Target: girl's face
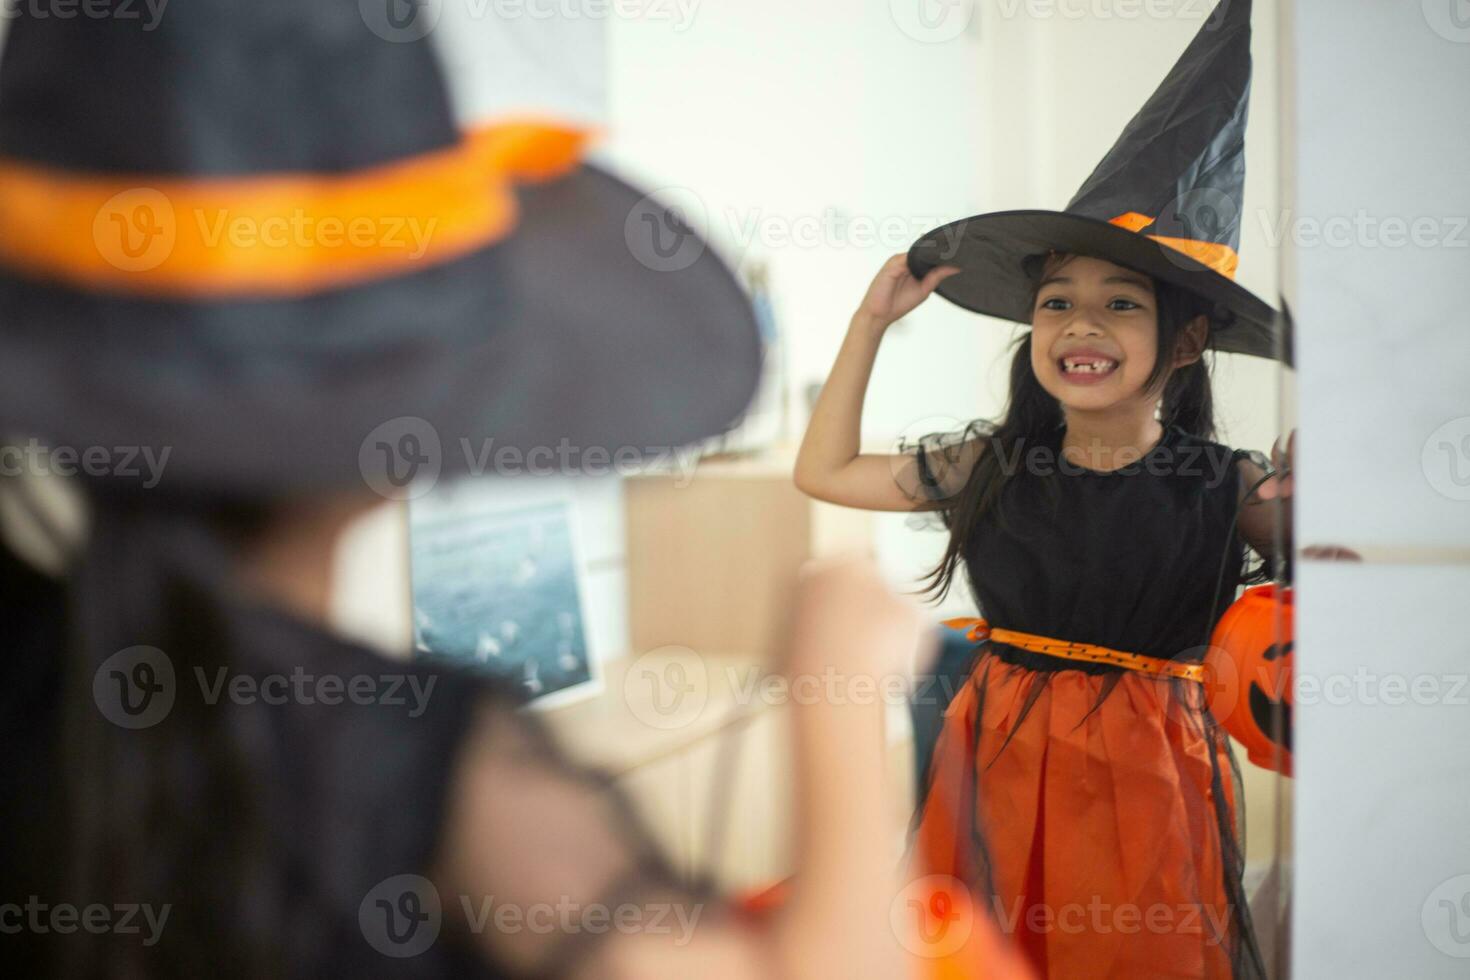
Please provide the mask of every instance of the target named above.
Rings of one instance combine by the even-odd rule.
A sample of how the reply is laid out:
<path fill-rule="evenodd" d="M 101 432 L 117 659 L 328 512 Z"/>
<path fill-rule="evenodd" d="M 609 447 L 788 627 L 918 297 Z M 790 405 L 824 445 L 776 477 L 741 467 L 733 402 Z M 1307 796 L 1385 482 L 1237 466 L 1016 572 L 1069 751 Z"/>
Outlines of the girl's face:
<path fill-rule="evenodd" d="M 1054 259 L 1047 264 L 1034 307 L 1031 356 L 1033 370 L 1041 385 L 1067 409 L 1091 412 L 1126 407 L 1133 403 L 1150 408 L 1157 399 L 1142 388 L 1154 367 L 1158 343 L 1157 303 L 1152 278 L 1105 260 L 1077 255 L 1063 262 Z"/>

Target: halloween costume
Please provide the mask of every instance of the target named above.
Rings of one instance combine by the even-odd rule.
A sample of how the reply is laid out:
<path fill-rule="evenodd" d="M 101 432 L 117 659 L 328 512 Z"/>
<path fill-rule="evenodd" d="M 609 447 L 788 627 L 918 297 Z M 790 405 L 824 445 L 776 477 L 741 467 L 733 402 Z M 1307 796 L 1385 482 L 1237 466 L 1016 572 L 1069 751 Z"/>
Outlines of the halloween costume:
<path fill-rule="evenodd" d="M 512 965 L 452 927 L 459 897 L 425 895 L 457 765 L 468 755 L 502 787 L 505 803 L 483 829 L 502 901 L 525 905 L 554 895 L 581 907 L 691 896 L 600 775 L 573 766 L 494 681 L 427 663 L 397 663 L 241 593 L 233 545 L 216 523 L 228 505 L 324 492 L 365 494 L 383 472 L 377 451 L 404 451 L 401 463 L 463 469 L 459 439 L 515 446 L 665 447 L 716 434 L 734 421 L 757 381 L 757 325 L 733 274 L 708 250 L 672 272 L 637 261 L 627 229 L 642 215 L 667 228 L 672 216 L 611 175 L 578 165 L 582 136 L 550 120 L 494 119 L 461 128 L 429 42 L 396 43 L 374 32 L 353 0 L 194 0 L 145 33 L 126 19 L 16 15 L 0 63 L 0 433 L 59 447 L 139 446 L 170 450 L 156 483 L 142 484 L 139 468 L 84 472 L 93 526 L 64 583 L 36 573 L 0 544 L 4 610 L 20 645 L 5 658 L 6 773 L 27 781 L 0 829 L 7 883 L 56 903 L 172 902 L 174 919 L 155 946 L 140 948 L 134 936 L 83 937 L 26 931 L 5 937 L 0 956 L 19 975 L 54 975 L 60 953 L 89 976 L 128 957 L 128 975 L 223 975 L 358 976 L 597 975 L 601 931 L 566 938 L 535 961 Z M 109 723 L 103 698 L 118 680 L 128 714 L 151 709 L 162 667 L 108 670 L 105 659 L 138 643 L 156 645 L 172 666 L 171 708 L 138 732 Z M 292 678 L 299 671 L 336 684 L 328 698 L 203 702 L 194 677 Z M 188 895 L 115 895 L 108 874 L 129 859 Z M 237 217 L 267 227 L 317 229 L 274 248 L 207 231 Z M 435 223 L 428 250 L 411 258 L 388 236 L 410 218 Z M 206 819 L 160 833 L 156 797 L 189 800 Z M 224 851 L 244 855 L 238 878 L 189 873 L 195 860 Z M 193 927 L 225 920 L 228 939 L 184 963 Z M 70 783 L 60 744 L 77 733 L 97 764 Z M 406 416 L 439 443 L 371 438 L 379 425 Z M 397 676 L 372 704 L 346 697 L 351 681 Z M 549 881 L 546 841 L 586 843 Z M 206 825 L 246 810 L 257 818 L 239 840 Z M 70 857 L 91 846 L 90 884 L 77 890 Z M 81 812 L 103 823 L 82 841 L 66 819 Z M 201 765 L 200 743 L 217 748 L 223 766 Z M 365 240 L 344 234 L 352 222 L 385 234 Z M 129 833 L 154 835 L 132 849 L 114 841 Z M 416 706 L 402 700 L 413 687 L 433 693 Z"/>
<path fill-rule="evenodd" d="M 984 521 L 963 553 L 970 586 L 986 619 L 954 622 L 983 644 L 974 670 L 951 704 L 934 755 L 915 843 L 928 870 L 954 875 L 991 897 L 1001 927 L 1015 935 L 1041 976 L 1250 976 L 1249 920 L 1238 887 L 1241 859 L 1234 765 L 1224 738 L 1210 719 L 1202 666 L 1211 612 L 1227 604 L 1242 576 L 1244 545 L 1232 526 L 1240 487 L 1235 452 L 1172 427 L 1140 462 L 1104 473 L 1068 465 L 1020 472 L 1007 483 L 1000 502 L 1004 519 Z M 916 451 L 926 487 L 941 486 L 946 451 L 927 444 Z M 1170 924 L 1157 932 L 1124 933 L 1117 923 L 1150 911 Z M 1221 548 L 1227 550 L 1227 576 L 1216 581 Z M 1058 430 L 1044 448 L 1059 453 L 1064 430 Z M 1212 923 L 1225 930 L 1212 940 Z"/>
<path fill-rule="evenodd" d="M 1027 446 L 997 446 L 985 425 L 922 440 L 914 450 L 915 497 L 938 505 L 947 523 L 975 444 L 1022 458 L 1039 448 L 1048 466 L 1018 466 L 962 548 L 963 567 L 984 618 L 952 622 L 982 646 L 968 682 L 948 708 L 916 823 L 915 845 L 930 871 L 953 875 L 993 902 L 996 916 L 1042 975 L 1053 977 L 1256 977 L 1263 973 L 1243 893 L 1240 796 L 1228 740 L 1211 715 L 1204 655 L 1214 623 L 1243 581 L 1260 580 L 1263 569 L 1246 570 L 1244 543 L 1234 527 L 1242 488 L 1237 452 L 1165 420 L 1162 438 L 1140 461 L 1107 473 L 1073 465 L 1060 456 L 1065 422 Z M 1290 334 L 1274 310 L 1233 281 L 1239 237 L 1250 68 L 1248 0 L 1224 0 L 1064 212 L 1016 211 L 978 215 L 929 232 L 908 253 L 915 276 L 945 264 L 962 270 L 940 283 L 937 293 L 974 311 L 1027 323 L 1040 263 L 1052 252 L 1098 256 L 1188 289 L 1211 304 L 1213 349 L 1291 360 Z"/>

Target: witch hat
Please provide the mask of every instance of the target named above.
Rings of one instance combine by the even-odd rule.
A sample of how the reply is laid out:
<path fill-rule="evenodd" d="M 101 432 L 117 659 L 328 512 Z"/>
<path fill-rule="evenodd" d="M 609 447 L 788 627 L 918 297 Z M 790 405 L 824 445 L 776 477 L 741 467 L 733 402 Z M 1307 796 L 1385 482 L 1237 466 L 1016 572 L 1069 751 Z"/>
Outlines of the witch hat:
<path fill-rule="evenodd" d="M 909 250 L 908 265 L 918 278 L 942 264 L 962 270 L 942 281 L 936 292 L 965 309 L 1021 323 L 1031 321 L 1031 302 L 1042 262 L 1049 253 L 1074 253 L 1103 258 L 1188 289 L 1214 304 L 1216 317 L 1209 344 L 1216 349 L 1292 361 L 1289 333 L 1269 305 L 1235 282 L 1244 194 L 1244 145 L 1251 75 L 1250 0 L 1222 0 L 1161 84 L 1063 211 L 1023 210 L 988 213 L 953 222 L 925 234 Z"/>
<path fill-rule="evenodd" d="M 609 174 L 579 162 L 586 134 L 552 120 L 509 113 L 460 125 L 430 39 L 407 41 L 371 24 L 355 0 L 190 0 L 145 30 L 125 18 L 16 16 L 0 64 L 0 433 L 68 447 L 147 447 L 169 451 L 162 487 L 253 494 L 390 481 L 426 464 L 437 474 L 536 451 L 636 459 L 721 432 L 744 411 L 760 372 L 758 331 L 749 303 L 733 274 L 673 213 Z"/>

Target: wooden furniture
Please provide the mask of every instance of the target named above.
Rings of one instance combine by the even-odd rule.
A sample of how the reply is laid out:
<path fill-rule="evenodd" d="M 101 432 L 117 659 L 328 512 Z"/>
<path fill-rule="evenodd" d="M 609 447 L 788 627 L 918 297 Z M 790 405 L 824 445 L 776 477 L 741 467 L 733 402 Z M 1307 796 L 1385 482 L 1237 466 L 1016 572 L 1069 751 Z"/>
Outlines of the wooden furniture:
<path fill-rule="evenodd" d="M 871 514 L 814 501 L 799 492 L 792 483 L 793 454 L 784 453 L 756 458 L 702 462 L 690 477 L 676 474 L 643 476 L 628 481 L 625 488 L 630 635 L 635 653 L 673 644 L 699 651 L 742 651 L 768 655 L 778 637 L 799 568 L 808 559 L 844 552 L 871 553 Z"/>

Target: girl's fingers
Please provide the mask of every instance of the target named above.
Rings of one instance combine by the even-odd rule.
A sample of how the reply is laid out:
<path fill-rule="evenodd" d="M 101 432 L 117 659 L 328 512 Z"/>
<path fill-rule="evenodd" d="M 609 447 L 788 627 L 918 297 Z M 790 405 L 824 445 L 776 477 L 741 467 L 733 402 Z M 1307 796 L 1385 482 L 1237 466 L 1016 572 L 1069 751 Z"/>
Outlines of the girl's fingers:
<path fill-rule="evenodd" d="M 1348 547 L 1333 545 L 1304 546 L 1301 553 L 1304 558 L 1333 561 L 1362 561 L 1362 556 Z"/>
<path fill-rule="evenodd" d="M 900 279 L 910 275 L 907 262 L 907 254 L 899 253 L 890 257 L 884 264 L 881 273 L 888 278 Z"/>
<path fill-rule="evenodd" d="M 940 266 L 930 271 L 925 277 L 922 283 L 923 288 L 926 295 L 933 292 L 944 280 L 961 271 L 958 267 L 950 266 Z"/>

